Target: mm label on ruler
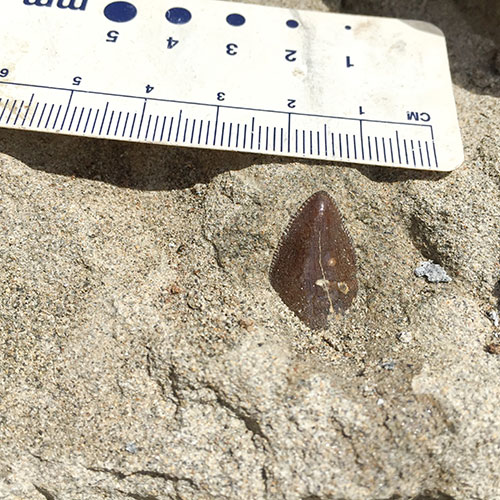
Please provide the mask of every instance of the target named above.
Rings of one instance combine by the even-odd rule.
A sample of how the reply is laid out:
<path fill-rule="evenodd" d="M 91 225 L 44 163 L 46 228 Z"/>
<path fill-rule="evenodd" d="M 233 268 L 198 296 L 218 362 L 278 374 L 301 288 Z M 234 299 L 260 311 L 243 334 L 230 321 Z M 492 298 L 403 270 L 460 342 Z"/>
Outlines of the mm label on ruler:
<path fill-rule="evenodd" d="M 444 35 L 434 26 L 424 22 L 331 13 L 293 10 L 221 1 L 187 0 L 179 4 L 163 0 L 108 1 L 104 0 L 3 0 L 0 21 L 0 127 L 122 140 L 239 151 L 419 169 L 447 171 L 458 167 L 464 159 L 453 96 Z"/>

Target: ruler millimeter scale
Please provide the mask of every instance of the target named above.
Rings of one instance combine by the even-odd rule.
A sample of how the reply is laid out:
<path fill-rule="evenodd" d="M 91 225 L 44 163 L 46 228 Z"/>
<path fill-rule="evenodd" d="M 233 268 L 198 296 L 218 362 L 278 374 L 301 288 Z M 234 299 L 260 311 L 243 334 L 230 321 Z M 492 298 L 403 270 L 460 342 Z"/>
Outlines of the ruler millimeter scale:
<path fill-rule="evenodd" d="M 0 127 L 142 142 L 188 146 L 419 169 L 450 171 L 463 162 L 463 150 L 457 120 L 444 37 L 435 26 L 422 22 L 342 14 L 294 10 L 221 1 L 189 0 L 177 3 L 161 0 L 4 0 L 0 25 Z"/>

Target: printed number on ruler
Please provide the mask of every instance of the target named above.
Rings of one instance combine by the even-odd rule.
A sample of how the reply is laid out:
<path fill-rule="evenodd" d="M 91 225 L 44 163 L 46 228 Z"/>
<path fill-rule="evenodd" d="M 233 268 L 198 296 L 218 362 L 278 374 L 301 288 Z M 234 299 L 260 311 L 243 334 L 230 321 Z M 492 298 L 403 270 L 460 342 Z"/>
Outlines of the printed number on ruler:
<path fill-rule="evenodd" d="M 8 5 L 0 18 L 0 127 L 6 127 L 131 141 L 150 142 L 432 170 L 454 170 L 464 159 L 453 96 L 444 37 L 435 26 L 423 22 L 296 10 L 220 1 L 188 0 L 180 7 L 170 7 L 160 0 L 110 1 L 102 0 L 3 0 Z"/>

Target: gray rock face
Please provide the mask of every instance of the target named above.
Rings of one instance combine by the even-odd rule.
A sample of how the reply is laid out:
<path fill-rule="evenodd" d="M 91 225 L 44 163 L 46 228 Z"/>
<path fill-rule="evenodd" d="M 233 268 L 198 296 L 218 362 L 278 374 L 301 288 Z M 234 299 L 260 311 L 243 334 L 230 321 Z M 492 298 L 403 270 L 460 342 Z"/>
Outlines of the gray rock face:
<path fill-rule="evenodd" d="M 499 329 L 489 318 L 499 308 L 500 202 L 498 74 L 486 63 L 494 43 L 469 24 L 465 11 L 452 2 L 365 1 L 340 3 L 345 11 L 419 18 L 437 23 L 447 32 L 455 93 L 467 159 L 462 167 L 447 175 L 350 165 L 291 161 L 268 157 L 140 145 L 0 130 L 0 498 L 8 500 L 187 499 L 340 499 L 500 500 L 500 356 L 486 346 L 500 343 Z M 309 195 L 324 188 L 336 199 L 357 252 L 359 295 L 345 316 L 331 321 L 328 330 L 311 333 L 284 305 L 269 284 L 267 273 L 273 252 L 290 217 Z M 438 261 L 454 280 L 443 285 L 416 278 L 413 270 L 424 260 Z M 331 4 L 311 2 L 307 7 L 325 9 Z"/>

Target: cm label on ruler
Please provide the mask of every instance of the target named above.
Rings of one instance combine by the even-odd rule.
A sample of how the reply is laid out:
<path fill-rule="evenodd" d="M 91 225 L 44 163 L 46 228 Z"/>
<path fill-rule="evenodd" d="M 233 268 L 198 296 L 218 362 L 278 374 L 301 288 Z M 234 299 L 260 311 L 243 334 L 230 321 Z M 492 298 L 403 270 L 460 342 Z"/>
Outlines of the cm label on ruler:
<path fill-rule="evenodd" d="M 0 64 L 0 126 L 132 141 L 179 145 L 432 170 L 453 170 L 463 161 L 463 154 L 451 84 L 444 37 L 436 27 L 422 22 L 276 8 L 222 1 L 188 0 L 181 7 L 158 0 L 127 2 L 81 0 L 6 0 L 8 6 L 0 21 L 0 41 L 4 48 Z"/>

